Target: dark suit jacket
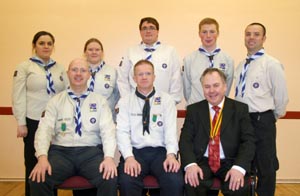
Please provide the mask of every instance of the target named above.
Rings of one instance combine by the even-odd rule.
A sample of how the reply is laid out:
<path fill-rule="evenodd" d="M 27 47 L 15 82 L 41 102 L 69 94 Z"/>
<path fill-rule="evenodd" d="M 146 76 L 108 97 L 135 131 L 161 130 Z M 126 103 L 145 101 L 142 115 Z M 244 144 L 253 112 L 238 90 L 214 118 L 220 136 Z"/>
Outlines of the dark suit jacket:
<path fill-rule="evenodd" d="M 251 124 L 248 108 L 246 104 L 225 97 L 223 109 L 223 116 L 220 135 L 221 142 L 226 159 L 234 159 L 233 164 L 241 167 L 248 171 L 250 170 L 251 162 L 254 156 L 255 150 L 255 139 L 254 130 Z M 209 141 L 210 125 L 210 119 L 209 106 L 207 100 L 206 100 L 187 106 L 187 112 L 184 124 L 182 130 L 179 144 L 181 160 L 183 167 L 191 163 L 195 163 L 199 164 L 203 159 Z"/>

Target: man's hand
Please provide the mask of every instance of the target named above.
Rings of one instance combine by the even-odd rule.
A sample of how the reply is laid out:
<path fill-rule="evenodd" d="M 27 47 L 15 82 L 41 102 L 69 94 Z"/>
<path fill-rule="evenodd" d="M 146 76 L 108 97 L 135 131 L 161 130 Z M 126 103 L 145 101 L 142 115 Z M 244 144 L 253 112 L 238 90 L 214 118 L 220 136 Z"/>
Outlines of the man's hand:
<path fill-rule="evenodd" d="M 194 164 L 196 165 L 192 165 L 186 168 L 185 177 L 185 182 L 186 184 L 190 184 L 191 187 L 195 187 L 199 186 L 199 176 L 203 181 L 203 172 L 201 168 L 198 165 Z"/>
<path fill-rule="evenodd" d="M 168 154 L 164 162 L 163 161 L 163 165 L 165 172 L 178 172 L 178 171 L 180 168 L 180 164 L 173 153 L 169 153 L 171 154 Z"/>
<path fill-rule="evenodd" d="M 37 181 L 38 183 L 41 182 L 45 182 L 45 175 L 47 171 L 48 173 L 48 175 L 52 175 L 52 171 L 50 163 L 49 163 L 46 155 L 42 155 L 38 157 L 38 161 L 31 173 L 29 177 L 32 181 Z"/>
<path fill-rule="evenodd" d="M 17 128 L 17 138 L 22 137 L 23 137 L 23 138 L 27 136 L 28 132 L 27 126 L 25 125 L 19 125 Z"/>
<path fill-rule="evenodd" d="M 137 162 L 133 156 L 129 156 L 131 157 L 126 158 L 125 163 L 124 172 L 129 175 L 133 177 L 137 177 L 141 172 L 141 165 Z"/>
<path fill-rule="evenodd" d="M 103 179 L 109 180 L 108 179 L 112 178 L 112 179 L 117 176 L 117 169 L 114 161 L 112 157 L 105 157 L 104 159 L 99 166 L 99 172 L 102 173 L 103 171 Z"/>
<path fill-rule="evenodd" d="M 235 169 L 230 169 L 227 173 L 225 178 L 225 182 L 229 180 L 230 180 L 229 185 L 229 190 L 235 191 L 244 186 L 244 175 L 239 171 Z"/>

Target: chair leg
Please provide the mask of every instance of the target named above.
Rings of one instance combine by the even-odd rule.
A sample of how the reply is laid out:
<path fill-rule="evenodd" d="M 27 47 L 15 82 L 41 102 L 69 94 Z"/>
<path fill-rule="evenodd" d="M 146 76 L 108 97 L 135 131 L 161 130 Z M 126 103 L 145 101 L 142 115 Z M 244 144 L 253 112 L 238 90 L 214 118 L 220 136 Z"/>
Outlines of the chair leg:
<path fill-rule="evenodd" d="M 148 188 L 146 195 L 146 196 L 150 196 L 150 190 Z"/>
<path fill-rule="evenodd" d="M 250 180 L 251 180 L 250 183 L 250 194 L 251 196 L 255 196 L 256 181 L 256 176 L 255 175 L 251 175 Z"/>

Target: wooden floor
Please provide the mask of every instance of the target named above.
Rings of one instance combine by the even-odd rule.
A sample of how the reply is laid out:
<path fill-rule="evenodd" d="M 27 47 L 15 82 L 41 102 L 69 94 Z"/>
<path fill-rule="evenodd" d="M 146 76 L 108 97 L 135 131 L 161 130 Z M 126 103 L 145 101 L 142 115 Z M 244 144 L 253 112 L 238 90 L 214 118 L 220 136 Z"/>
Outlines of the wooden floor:
<path fill-rule="evenodd" d="M 0 196 L 24 196 L 24 182 L 0 182 Z M 300 195 L 300 184 L 277 184 L 276 187 L 276 196 L 295 196 Z M 72 191 L 68 190 L 59 190 L 58 192 L 58 196 L 72 196 Z M 223 194 L 218 194 L 221 195 Z"/>

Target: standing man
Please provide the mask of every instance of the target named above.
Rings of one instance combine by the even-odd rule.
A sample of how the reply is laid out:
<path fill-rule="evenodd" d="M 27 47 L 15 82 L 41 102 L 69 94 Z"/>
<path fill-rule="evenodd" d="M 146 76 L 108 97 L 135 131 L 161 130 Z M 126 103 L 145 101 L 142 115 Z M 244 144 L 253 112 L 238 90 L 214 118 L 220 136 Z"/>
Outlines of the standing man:
<path fill-rule="evenodd" d="M 139 60 L 134 67 L 134 80 L 137 86 L 135 91 L 120 99 L 119 106 L 119 112 L 117 116 L 117 143 L 122 156 L 120 162 L 118 170 L 119 176 L 120 192 L 121 196 L 141 196 L 143 187 L 143 178 L 147 175 L 151 174 L 157 178 L 160 186 L 160 196 L 166 196 L 170 195 L 175 196 L 183 196 L 183 177 L 180 168 L 180 164 L 177 159 L 178 148 L 177 127 L 177 111 L 173 100 L 171 96 L 154 88 L 153 84 L 155 79 L 154 66 L 150 61 L 144 60 Z"/>
<path fill-rule="evenodd" d="M 206 99 L 188 106 L 187 113 L 179 141 L 181 160 L 185 173 L 184 179 L 186 184 L 185 188 L 187 196 L 206 196 L 208 189 L 212 186 L 214 177 L 221 178 L 221 187 L 222 193 L 226 196 L 248 196 L 248 177 L 247 173 L 250 169 L 251 162 L 254 156 L 255 150 L 255 140 L 254 131 L 248 113 L 248 105 L 235 101 L 229 98 L 225 97 L 226 89 L 226 78 L 223 72 L 217 68 L 208 68 L 203 73 L 201 77 L 202 88 Z"/>
<path fill-rule="evenodd" d="M 200 82 L 200 77 L 205 69 L 209 67 L 213 67 L 217 68 L 221 70 L 225 73 L 227 80 L 226 79 L 227 87 L 226 96 L 228 96 L 230 91 L 233 79 L 234 69 L 234 63 L 231 57 L 229 56 L 218 47 L 217 46 L 217 39 L 219 35 L 219 24 L 215 19 L 211 18 L 204 18 L 199 24 L 199 35 L 202 44 L 199 49 L 193 52 L 184 58 L 183 77 L 183 81 L 184 89 L 183 87 L 184 96 L 188 105 L 198 102 L 204 99 L 203 91 L 202 86 Z"/>
<path fill-rule="evenodd" d="M 272 196 L 275 194 L 276 172 L 279 168 L 279 164 L 276 153 L 276 120 L 285 115 L 288 101 L 288 95 L 283 65 L 275 58 L 265 53 L 263 45 L 266 39 L 266 30 L 265 26 L 259 23 L 252 23 L 247 26 L 245 30 L 245 45 L 247 49 L 247 58 L 239 64 L 236 70 L 236 90 L 235 94 L 236 100 L 246 103 L 249 107 L 250 115 L 257 139 L 256 146 L 255 165 L 258 171 L 257 175 L 258 177 L 257 192 L 259 196 Z"/>
<path fill-rule="evenodd" d="M 76 59 L 71 62 L 67 73 L 70 83 L 70 88 L 53 97 L 48 103 L 40 122 L 35 137 L 35 142 L 36 155 L 38 162 L 30 174 L 31 196 L 49 196 L 53 195 L 53 188 L 57 185 L 61 184 L 67 178 L 74 175 L 80 175 L 86 178 L 92 184 L 98 188 L 97 195 L 104 195 L 117 196 L 117 170 L 113 159 L 116 145 L 115 132 L 115 126 L 112 119 L 111 111 L 105 99 L 96 93 L 88 91 L 87 82 L 90 77 L 89 67 L 86 61 L 82 59 Z"/>
<path fill-rule="evenodd" d="M 146 17 L 141 19 L 139 26 L 140 34 L 142 39 L 141 43 L 128 49 L 126 54 L 120 64 L 118 71 L 118 77 L 117 81 L 121 97 L 125 96 L 131 92 L 134 92 L 136 88 L 136 84 L 133 79 L 134 71 L 134 66 L 139 60 L 144 59 L 152 62 L 155 68 L 155 72 L 156 78 L 154 85 L 157 90 L 163 91 L 171 95 L 175 103 L 179 103 L 181 101 L 182 93 L 182 84 L 180 66 L 180 62 L 179 57 L 176 51 L 172 46 L 166 45 L 158 40 L 159 28 L 159 24 L 155 18 L 150 17 Z"/>

